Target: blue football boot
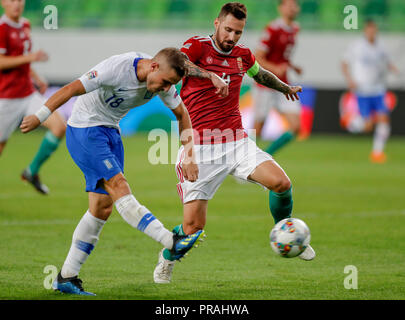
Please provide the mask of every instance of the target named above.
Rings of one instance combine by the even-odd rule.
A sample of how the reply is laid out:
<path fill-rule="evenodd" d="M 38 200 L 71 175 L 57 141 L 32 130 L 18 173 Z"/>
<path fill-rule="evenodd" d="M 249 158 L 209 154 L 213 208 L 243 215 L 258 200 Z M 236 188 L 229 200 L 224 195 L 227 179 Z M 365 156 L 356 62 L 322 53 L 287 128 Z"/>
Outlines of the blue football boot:
<path fill-rule="evenodd" d="M 195 233 L 190 235 L 179 235 L 175 233 L 173 235 L 173 247 L 170 251 L 174 260 L 179 260 L 190 250 L 194 247 L 197 247 L 198 245 L 199 244 L 195 245 L 197 241 L 202 241 L 205 236 L 205 234 L 204 230 L 200 230 Z"/>
<path fill-rule="evenodd" d="M 82 286 L 82 280 L 78 278 L 78 276 L 68 278 L 64 278 L 62 277 L 60 272 L 59 272 L 57 277 L 54 281 L 52 285 L 52 286 L 55 291 L 59 291 L 63 293 L 80 295 L 95 296 L 96 296 L 96 294 L 89 292 L 84 291 L 83 287 Z"/>

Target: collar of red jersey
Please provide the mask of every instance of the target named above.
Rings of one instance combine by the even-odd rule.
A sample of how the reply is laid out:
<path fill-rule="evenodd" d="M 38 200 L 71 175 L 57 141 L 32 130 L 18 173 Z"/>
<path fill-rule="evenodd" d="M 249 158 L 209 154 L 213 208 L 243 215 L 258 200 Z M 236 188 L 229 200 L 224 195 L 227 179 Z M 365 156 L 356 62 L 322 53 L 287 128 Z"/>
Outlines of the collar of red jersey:
<path fill-rule="evenodd" d="M 21 28 L 23 25 L 24 18 L 21 18 L 20 17 L 19 22 L 15 22 L 8 17 L 7 18 L 6 14 L 3 14 L 0 18 L 0 22 L 2 21 L 9 25 L 10 26 L 16 28 Z"/>
<path fill-rule="evenodd" d="M 231 54 L 233 49 L 232 49 L 228 52 L 223 51 L 216 46 L 215 42 L 212 37 L 212 35 L 209 36 L 209 37 L 211 40 L 212 45 L 215 50 L 219 53 L 223 55 L 229 55 Z"/>

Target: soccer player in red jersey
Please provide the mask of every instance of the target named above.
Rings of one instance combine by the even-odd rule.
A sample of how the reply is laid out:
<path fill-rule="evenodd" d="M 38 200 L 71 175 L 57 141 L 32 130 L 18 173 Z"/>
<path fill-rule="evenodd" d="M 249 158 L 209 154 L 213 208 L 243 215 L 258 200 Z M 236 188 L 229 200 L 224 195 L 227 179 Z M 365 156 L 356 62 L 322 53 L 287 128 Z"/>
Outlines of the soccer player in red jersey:
<path fill-rule="evenodd" d="M 280 17 L 268 24 L 264 30 L 257 49 L 255 55 L 259 64 L 265 69 L 272 72 L 284 82 L 288 84 L 287 75 L 287 70 L 293 70 L 298 74 L 302 74 L 302 69 L 291 62 L 290 57 L 296 41 L 296 36 L 299 31 L 299 26 L 295 21 L 300 9 L 296 0 L 280 0 L 278 8 Z M 275 108 L 286 118 L 290 128 L 271 144 L 266 150 L 269 154 L 273 154 L 292 140 L 299 131 L 300 127 L 300 120 L 301 106 L 299 101 L 289 101 L 279 92 L 261 85 L 257 83 L 253 88 L 253 92 L 255 123 L 254 126 L 259 137 L 265 121 L 268 115 L 270 108 Z"/>
<path fill-rule="evenodd" d="M 1 0 L 1 4 L 4 9 L 4 13 L 0 19 L 0 156 L 4 149 L 8 139 L 12 133 L 19 125 L 24 116 L 34 113 L 41 108 L 45 100 L 41 95 L 47 90 L 47 83 L 29 66 L 33 62 L 42 62 L 48 59 L 47 54 L 42 50 L 31 52 L 32 44 L 30 34 L 30 22 L 22 16 L 25 4 L 25 0 Z M 47 194 L 49 190 L 46 185 L 42 184 L 39 178 L 38 173 L 42 165 L 57 148 L 65 133 L 66 126 L 63 119 L 59 114 L 55 113 L 43 125 L 50 130 L 46 133 L 37 153 L 31 163 L 22 173 L 21 178 L 30 183 L 42 194 Z M 34 83 L 39 88 L 40 94 L 35 90 Z"/>
<path fill-rule="evenodd" d="M 230 175 L 258 184 L 269 190 L 269 206 L 275 222 L 291 216 L 293 202 L 291 182 L 283 170 L 270 155 L 257 147 L 254 141 L 247 137 L 243 129 L 239 107 L 240 90 L 243 77 L 246 73 L 260 84 L 282 92 L 288 100 L 298 100 L 297 92 L 303 90 L 298 86 L 290 86 L 278 79 L 275 75 L 261 67 L 250 50 L 246 46 L 236 44 L 241 37 L 246 21 L 247 13 L 245 5 L 233 1 L 224 5 L 215 21 L 215 34 L 207 37 L 193 37 L 186 41 L 181 50 L 189 57 L 188 77 L 182 81 L 181 97 L 188 110 L 194 132 L 195 154 L 199 169 L 199 178 L 191 183 L 184 179 L 182 168 L 184 156 L 184 147 L 179 148 L 176 170 L 179 181 L 177 187 L 179 195 L 183 203 L 183 224 L 174 228 L 175 233 L 187 235 L 205 227 L 208 202 L 213 196 L 225 178 Z M 160 251 L 158 263 L 154 271 L 154 282 L 159 283 L 170 283 L 174 262 L 169 251 L 164 249 Z M 209 78 L 208 72 L 213 72 L 224 79 L 228 83 L 229 93 L 225 98 L 219 98 Z M 309 247 L 299 256 L 303 259 L 312 260 L 316 253 Z M 207 79 L 201 79 L 203 73 L 207 73 Z"/>

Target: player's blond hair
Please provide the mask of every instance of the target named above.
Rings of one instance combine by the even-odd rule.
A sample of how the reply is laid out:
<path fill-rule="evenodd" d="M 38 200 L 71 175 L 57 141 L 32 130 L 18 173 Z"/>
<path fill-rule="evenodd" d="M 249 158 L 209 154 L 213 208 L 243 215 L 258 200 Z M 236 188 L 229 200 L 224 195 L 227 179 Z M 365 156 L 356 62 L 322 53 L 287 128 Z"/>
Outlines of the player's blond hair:
<path fill-rule="evenodd" d="M 185 76 L 186 71 L 186 67 L 185 62 L 187 58 L 186 57 L 179 49 L 173 47 L 169 47 L 161 50 L 155 55 L 153 59 L 155 59 L 164 58 L 170 67 L 176 71 L 176 72 L 181 78 Z"/>

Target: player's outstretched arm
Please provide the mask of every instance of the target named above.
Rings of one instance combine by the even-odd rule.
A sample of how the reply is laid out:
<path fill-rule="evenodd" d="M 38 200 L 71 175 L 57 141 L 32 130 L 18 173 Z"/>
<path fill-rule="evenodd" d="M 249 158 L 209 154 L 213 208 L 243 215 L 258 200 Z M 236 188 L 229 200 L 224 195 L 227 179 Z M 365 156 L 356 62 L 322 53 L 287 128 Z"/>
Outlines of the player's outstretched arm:
<path fill-rule="evenodd" d="M 196 65 L 189 60 L 186 60 L 186 71 L 187 69 L 186 76 L 189 77 L 195 77 L 205 79 L 210 79 L 212 82 L 215 88 L 217 89 L 216 94 L 218 94 L 222 97 L 224 97 L 228 96 L 229 92 L 229 90 L 228 86 L 224 80 L 214 73 L 201 68 Z"/>
<path fill-rule="evenodd" d="M 179 124 L 180 138 L 181 142 L 184 147 L 185 154 L 185 158 L 182 162 L 182 168 L 185 178 L 191 182 L 197 181 L 199 171 L 198 166 L 196 162 L 194 150 L 193 133 L 191 121 L 187 110 L 183 102 L 178 105 L 178 107 L 172 110 L 175 115 L 177 119 Z"/>
<path fill-rule="evenodd" d="M 10 56 L 0 55 L 0 70 L 3 70 L 12 69 L 28 63 L 37 62 L 44 62 L 48 60 L 48 56 L 44 51 L 40 50 L 38 50 L 38 51 L 24 55 L 16 56 Z"/>
<path fill-rule="evenodd" d="M 20 126 L 22 133 L 26 133 L 31 131 L 35 129 L 49 117 L 55 110 L 68 101 L 71 97 L 81 95 L 86 93 L 85 89 L 82 84 L 80 80 L 76 80 L 65 86 L 60 89 L 47 100 L 40 110 L 38 110 L 36 114 L 24 117 L 24 118 Z"/>
<path fill-rule="evenodd" d="M 253 76 L 253 79 L 258 83 L 281 92 L 285 95 L 287 99 L 292 101 L 299 100 L 297 93 L 302 91 L 301 86 L 290 86 L 282 81 L 278 78 L 272 73 L 266 70 L 259 66 L 259 69 L 256 75 Z"/>

